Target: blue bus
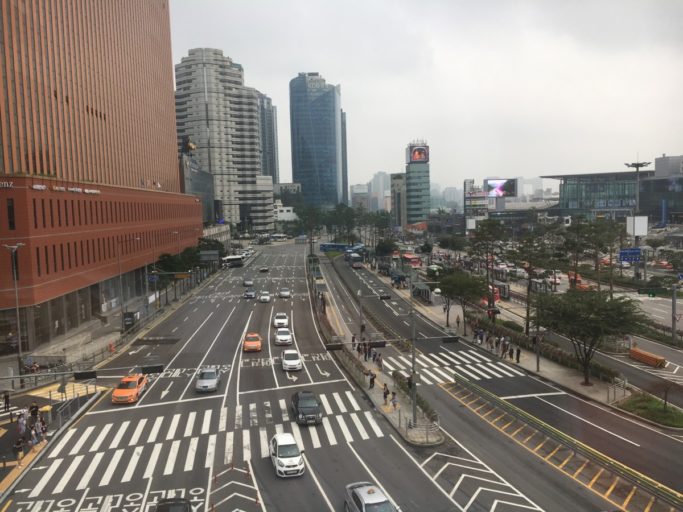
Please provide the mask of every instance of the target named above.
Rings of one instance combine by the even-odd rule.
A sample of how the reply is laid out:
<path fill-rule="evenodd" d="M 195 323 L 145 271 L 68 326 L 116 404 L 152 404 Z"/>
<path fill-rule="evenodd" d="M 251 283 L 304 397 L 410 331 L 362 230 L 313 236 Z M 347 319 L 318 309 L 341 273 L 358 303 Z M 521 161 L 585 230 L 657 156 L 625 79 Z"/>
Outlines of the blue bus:
<path fill-rule="evenodd" d="M 329 251 L 338 252 L 344 252 L 351 247 L 347 244 L 343 243 L 322 242 L 319 247 L 320 252 L 331 252 Z"/>

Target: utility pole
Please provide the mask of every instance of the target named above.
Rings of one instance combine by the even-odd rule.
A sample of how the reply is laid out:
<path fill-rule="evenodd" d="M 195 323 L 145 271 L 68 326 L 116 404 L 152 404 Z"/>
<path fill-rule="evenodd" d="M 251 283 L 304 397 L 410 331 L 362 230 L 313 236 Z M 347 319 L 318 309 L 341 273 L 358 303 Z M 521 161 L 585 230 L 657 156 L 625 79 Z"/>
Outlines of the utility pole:
<path fill-rule="evenodd" d="M 18 269 L 17 252 L 19 248 L 24 246 L 25 244 L 18 242 L 14 245 L 10 245 L 4 244 L 4 247 L 10 252 L 12 261 L 12 270 L 15 298 L 15 307 L 17 327 L 17 353 L 18 373 L 21 377 L 22 371 L 22 342 L 21 323 L 18 290 Z M 20 378 L 20 386 L 23 387 L 23 382 Z"/>
<path fill-rule="evenodd" d="M 641 168 L 649 166 L 652 162 L 633 162 L 631 163 L 625 163 L 625 166 L 635 169 L 636 174 L 635 201 L 636 199 L 635 211 L 633 217 L 633 225 L 634 247 L 639 247 L 639 238 L 636 234 L 636 215 L 640 214 L 639 207 L 639 173 Z M 640 279 L 640 262 L 637 263 L 635 275 L 636 279 Z M 643 267 L 645 270 L 646 262 L 643 262 Z"/>
<path fill-rule="evenodd" d="M 672 319 L 671 317 L 672 323 L 672 344 L 675 348 L 677 345 L 677 293 L 680 286 L 675 284 L 672 287 Z"/>

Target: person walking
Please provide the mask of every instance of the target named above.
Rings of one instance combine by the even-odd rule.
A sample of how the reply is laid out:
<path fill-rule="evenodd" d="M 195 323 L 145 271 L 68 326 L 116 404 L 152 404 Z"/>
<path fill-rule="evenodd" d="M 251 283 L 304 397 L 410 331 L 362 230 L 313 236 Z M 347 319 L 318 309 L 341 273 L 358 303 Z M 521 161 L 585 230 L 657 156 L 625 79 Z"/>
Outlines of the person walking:
<path fill-rule="evenodd" d="M 378 354 L 376 360 L 377 368 L 378 366 L 379 371 L 382 371 L 382 355 L 380 354 Z"/>
<path fill-rule="evenodd" d="M 388 398 L 390 394 L 390 391 L 387 384 L 385 382 L 383 389 L 383 391 L 384 405 L 388 405 Z"/>
<path fill-rule="evenodd" d="M 391 399 L 391 403 L 393 407 L 393 410 L 396 411 L 398 405 L 398 401 L 396 392 L 395 391 L 391 393 L 392 397 Z"/>
<path fill-rule="evenodd" d="M 356 351 L 356 338 L 355 334 L 352 334 L 352 350 Z"/>
<path fill-rule="evenodd" d="M 4 404 L 4 411 L 9 413 L 10 409 L 10 395 L 9 391 L 5 390 L 3 394 Z"/>
<path fill-rule="evenodd" d="M 31 421 L 30 426 L 33 426 L 38 420 L 39 407 L 38 406 L 35 400 L 34 400 L 29 408 L 30 418 L 31 416 Z"/>
<path fill-rule="evenodd" d="M 23 450 L 24 444 L 23 437 L 19 436 L 16 440 L 12 447 L 18 466 L 22 468 L 21 460 L 23 457 Z"/>
<path fill-rule="evenodd" d="M 369 378 L 369 389 L 375 388 L 374 387 L 375 380 L 376 378 L 376 374 L 372 371 L 370 371 Z"/>
<path fill-rule="evenodd" d="M 413 383 L 412 379 L 412 375 L 409 375 L 407 379 L 407 386 L 409 390 L 412 389 Z"/>
<path fill-rule="evenodd" d="M 516 363 L 520 364 L 521 348 L 518 346 L 517 346 L 515 355 Z"/>
<path fill-rule="evenodd" d="M 460 329 L 460 326 L 461 320 L 459 315 L 457 315 L 456 320 L 457 331 L 461 330 Z"/>
<path fill-rule="evenodd" d="M 510 361 L 513 361 L 514 353 L 514 347 L 510 343 L 508 354 Z"/>

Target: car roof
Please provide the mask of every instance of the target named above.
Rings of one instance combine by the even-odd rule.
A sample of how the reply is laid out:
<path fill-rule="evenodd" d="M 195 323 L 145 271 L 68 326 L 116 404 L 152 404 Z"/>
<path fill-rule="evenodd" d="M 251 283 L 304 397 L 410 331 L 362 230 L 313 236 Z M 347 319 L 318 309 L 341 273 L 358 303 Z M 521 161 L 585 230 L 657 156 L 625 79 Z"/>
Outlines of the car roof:
<path fill-rule="evenodd" d="M 144 374 L 138 373 L 137 374 L 133 374 L 125 376 L 121 378 L 121 382 L 132 381 L 136 381 Z"/>
<path fill-rule="evenodd" d="M 285 327 L 279 327 L 278 329 L 277 327 L 277 332 L 283 332 L 289 333 L 289 329 Z"/>
<path fill-rule="evenodd" d="M 357 482 L 348 486 L 357 494 L 361 497 L 364 504 L 381 503 L 387 501 L 387 498 L 381 490 L 375 485 L 369 482 Z"/>
<path fill-rule="evenodd" d="M 287 317 L 287 313 L 283 312 L 279 312 L 274 315 L 277 317 Z"/>
<path fill-rule="evenodd" d="M 283 355 L 288 354 L 294 354 L 299 355 L 297 350 L 293 349 L 286 349 L 283 351 Z"/>
<path fill-rule="evenodd" d="M 291 445 L 289 444 L 297 445 L 296 441 L 294 437 L 291 433 L 279 433 L 274 436 L 274 438 L 279 445 Z"/>
<path fill-rule="evenodd" d="M 306 390 L 302 390 L 304 391 L 299 391 L 294 394 L 298 395 L 300 397 L 312 397 L 317 398 L 314 392 Z"/>

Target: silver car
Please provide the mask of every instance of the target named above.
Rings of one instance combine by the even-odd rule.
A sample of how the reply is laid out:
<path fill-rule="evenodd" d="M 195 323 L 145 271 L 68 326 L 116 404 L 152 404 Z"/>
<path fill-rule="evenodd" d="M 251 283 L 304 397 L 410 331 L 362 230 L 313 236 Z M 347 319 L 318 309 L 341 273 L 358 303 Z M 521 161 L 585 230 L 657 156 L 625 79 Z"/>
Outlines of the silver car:
<path fill-rule="evenodd" d="M 369 482 L 355 482 L 347 485 L 345 495 L 345 511 L 348 512 L 399 512 L 388 499 L 379 487 Z"/>
<path fill-rule="evenodd" d="M 217 391 L 220 384 L 221 375 L 219 370 L 212 368 L 204 368 L 199 370 L 196 380 L 195 389 L 198 392 L 208 392 Z"/>
<path fill-rule="evenodd" d="M 270 293 L 266 291 L 261 291 L 263 292 L 260 292 L 258 300 L 262 303 L 268 303 L 271 301 L 271 297 Z"/>
<path fill-rule="evenodd" d="M 292 334 L 288 328 L 277 328 L 275 334 L 275 339 L 274 341 L 276 345 L 291 345 L 293 341 Z"/>
<path fill-rule="evenodd" d="M 296 371 L 302 369 L 302 360 L 300 355 L 297 350 L 291 349 L 287 349 L 282 351 L 281 359 L 282 369 L 285 371 Z"/>
<path fill-rule="evenodd" d="M 278 293 L 279 298 L 291 298 L 291 292 L 289 288 L 281 288 Z"/>

